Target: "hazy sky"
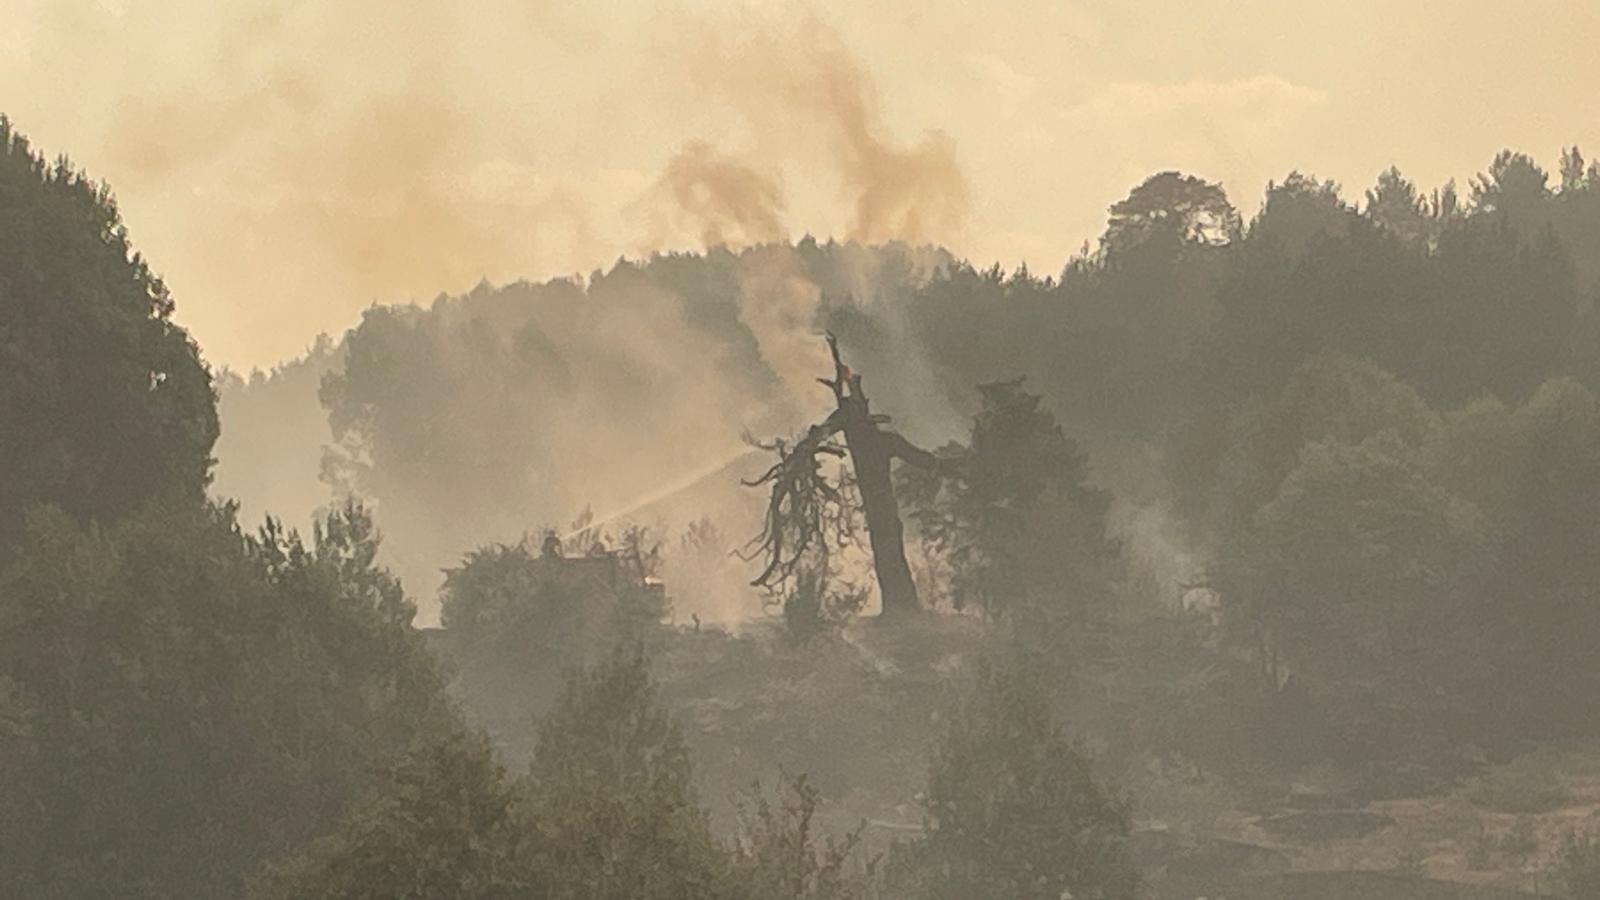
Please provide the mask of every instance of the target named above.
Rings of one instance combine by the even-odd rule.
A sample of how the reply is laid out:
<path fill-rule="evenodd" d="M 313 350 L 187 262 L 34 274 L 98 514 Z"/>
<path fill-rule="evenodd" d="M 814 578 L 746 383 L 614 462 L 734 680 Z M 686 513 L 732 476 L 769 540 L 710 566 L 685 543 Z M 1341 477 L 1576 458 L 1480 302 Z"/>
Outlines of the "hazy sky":
<path fill-rule="evenodd" d="M 960 2 L 784 4 L 392 0 L 311 3 L 0 0 L 0 109 L 49 154 L 64 152 L 115 187 L 135 240 L 176 292 L 180 315 L 213 361 L 244 369 L 298 354 L 318 331 L 342 332 L 369 302 L 428 298 L 476 283 L 581 271 L 658 246 L 693 247 L 709 230 L 662 181 L 674 157 L 726 161 L 729 189 L 758 189 L 788 233 L 939 239 L 973 258 L 1052 271 L 1103 226 L 1103 210 L 1151 171 L 1175 167 L 1222 182 L 1248 216 L 1267 181 L 1296 168 L 1339 181 L 1354 198 L 1392 163 L 1425 186 L 1472 176 L 1506 145 L 1532 153 L 1550 169 L 1564 144 L 1600 148 L 1600 4 L 1590 0 L 1407 2 L 1400 0 L 1092 0 L 1014 4 Z M 873 225 L 866 210 L 879 200 L 900 211 Z M 906 199 L 926 190 L 938 195 L 933 206 Z"/>

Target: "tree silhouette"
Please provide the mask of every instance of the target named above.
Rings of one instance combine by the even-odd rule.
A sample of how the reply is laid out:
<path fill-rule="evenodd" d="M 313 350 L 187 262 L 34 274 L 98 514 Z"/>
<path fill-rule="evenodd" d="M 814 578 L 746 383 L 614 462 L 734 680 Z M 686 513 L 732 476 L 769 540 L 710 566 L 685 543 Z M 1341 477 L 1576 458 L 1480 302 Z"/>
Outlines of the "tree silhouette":
<path fill-rule="evenodd" d="M 872 413 L 859 375 L 842 362 L 836 339 L 830 332 L 827 341 L 835 368 L 834 377 L 817 379 L 834 393 L 836 408 L 823 422 L 811 426 L 792 445 L 782 439 L 758 446 L 777 453 L 778 461 L 758 478 L 744 482 L 748 487 L 770 486 L 771 493 L 762 531 L 750 544 L 750 558 L 764 557 L 765 566 L 752 585 L 781 593 L 809 568 L 826 568 L 831 543 L 845 542 L 853 538 L 853 518 L 846 492 L 822 470 L 823 457 L 850 458 L 854 485 L 863 512 L 885 618 L 920 609 L 917 591 L 904 550 L 904 530 L 891 474 L 891 462 L 897 458 L 924 468 L 935 468 L 937 459 L 896 432 L 885 429 L 890 417 Z"/>
<path fill-rule="evenodd" d="M 1149 245 L 1169 254 L 1191 245 L 1211 247 L 1224 246 L 1239 238 L 1242 228 L 1240 218 L 1220 186 L 1176 171 L 1167 171 L 1153 175 L 1131 191 L 1127 197 L 1112 206 L 1102 245 L 1103 252 L 1112 257 Z"/>
<path fill-rule="evenodd" d="M 53 166 L 0 114 L 0 460 L 0 552 L 22 539 L 28 508 L 41 503 L 55 504 L 80 521 L 111 522 L 154 500 L 199 502 L 210 480 L 211 451 L 219 430 L 210 374 L 189 334 L 172 320 L 174 302 L 165 285 L 133 247 L 109 187 L 74 168 L 64 156 Z"/>

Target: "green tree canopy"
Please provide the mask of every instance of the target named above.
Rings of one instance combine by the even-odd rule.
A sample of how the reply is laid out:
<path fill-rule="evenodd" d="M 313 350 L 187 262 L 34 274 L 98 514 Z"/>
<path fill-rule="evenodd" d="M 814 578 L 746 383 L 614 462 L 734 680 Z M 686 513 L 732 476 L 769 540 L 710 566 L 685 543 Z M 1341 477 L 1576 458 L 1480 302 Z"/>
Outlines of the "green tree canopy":
<path fill-rule="evenodd" d="M 517 783 L 507 778 L 484 737 L 453 729 L 445 736 L 422 745 L 391 768 L 380 785 L 345 817 L 337 830 L 310 843 L 294 855 L 271 866 L 251 885 L 249 900 L 381 900 L 526 900 L 546 896 L 538 873 L 531 868 L 530 830 Z"/>
<path fill-rule="evenodd" d="M 1529 156 L 1506 149 L 1497 154 L 1487 172 L 1473 179 L 1471 187 L 1471 201 L 1478 210 L 1515 215 L 1533 213 L 1548 194 L 1548 173 Z"/>
<path fill-rule="evenodd" d="M 1240 217 L 1219 185 L 1174 170 L 1154 174 L 1132 190 L 1128 196 L 1111 207 L 1106 230 L 1101 239 L 1102 251 L 1111 259 L 1142 247 L 1173 256 L 1188 246 L 1217 247 L 1238 239 L 1242 230 Z"/>
<path fill-rule="evenodd" d="M 1107 562 L 1117 551 L 1105 532 L 1109 495 L 1088 485 L 1087 456 L 1063 432 L 1052 413 L 1018 379 L 981 385 L 982 408 L 973 421 L 968 444 L 944 448 L 937 471 L 902 473 L 923 538 L 950 566 L 951 600 L 957 608 L 972 606 L 997 616 L 1014 611 L 1054 607 L 1082 626 L 1104 593 Z"/>
<path fill-rule="evenodd" d="M 620 650 L 596 666 L 574 673 L 554 708 L 540 722 L 540 736 L 529 771 L 529 795 L 536 836 L 536 867 L 549 878 L 551 900 L 668 900 L 723 897 L 728 884 L 730 864 L 693 792 L 691 763 L 680 730 L 661 705 L 644 655 Z"/>
<path fill-rule="evenodd" d="M 1246 545 L 1236 559 L 1249 573 L 1229 580 L 1226 587 L 1240 604 L 1254 601 L 1302 666 L 1320 665 L 1326 678 L 1359 677 L 1359 673 L 1381 671 L 1407 636 L 1400 631 L 1483 544 L 1485 526 L 1478 508 L 1438 486 L 1418 463 L 1415 453 L 1387 431 L 1354 445 L 1334 440 L 1310 444 L 1301 451 L 1299 464 L 1284 480 L 1277 496 L 1258 511 Z"/>
<path fill-rule="evenodd" d="M 1319 181 L 1316 177 L 1295 171 L 1290 173 L 1283 182 L 1269 182 L 1262 209 L 1249 225 L 1248 237 L 1252 242 L 1271 241 L 1291 256 L 1299 255 L 1319 236 L 1341 236 L 1357 217 L 1356 211 L 1341 198 L 1338 185 L 1331 180 Z"/>
<path fill-rule="evenodd" d="M 927 788 L 927 835 L 915 849 L 923 895 L 932 900 L 968 900 L 979 897 L 1024 900 L 1054 900 L 1066 896 L 1088 900 L 1130 900 L 1138 894 L 1138 876 L 1126 846 L 1129 822 L 1127 804 L 1096 781 L 1089 761 L 1052 720 L 1037 665 L 1018 658 L 981 669 L 976 689 L 954 718 L 936 750 Z"/>
<path fill-rule="evenodd" d="M 20 538 L 27 509 L 48 501 L 80 520 L 124 516 L 155 497 L 200 498 L 207 484 L 218 424 L 209 374 L 188 334 L 172 321 L 174 303 L 166 287 L 133 249 L 109 188 L 73 168 L 65 158 L 49 166 L 4 116 L 0 116 L 0 460 L 0 553 Z"/>
<path fill-rule="evenodd" d="M 1397 167 L 1391 167 L 1380 174 L 1375 187 L 1367 191 L 1365 216 L 1407 244 L 1418 245 L 1424 244 L 1432 238 L 1434 221 L 1427 199 L 1421 195 L 1415 184 L 1404 177 Z"/>
<path fill-rule="evenodd" d="M 336 512 L 321 523 L 310 546 L 271 523 L 256 537 L 240 533 L 228 508 L 186 504 L 178 510 L 149 509 L 112 526 L 83 525 L 51 506 L 35 510 L 15 560 L 0 570 L 0 687 L 12 704 L 12 727 L 0 736 L 0 761 L 9 787 L 0 798 L 0 840 L 8 860 L 0 870 L 0 894 L 45 900 L 237 895 L 245 872 L 323 830 L 369 785 L 371 772 L 449 719 L 440 681 L 409 625 L 414 610 L 392 578 L 372 564 L 377 545 L 370 520 L 358 510 Z"/>

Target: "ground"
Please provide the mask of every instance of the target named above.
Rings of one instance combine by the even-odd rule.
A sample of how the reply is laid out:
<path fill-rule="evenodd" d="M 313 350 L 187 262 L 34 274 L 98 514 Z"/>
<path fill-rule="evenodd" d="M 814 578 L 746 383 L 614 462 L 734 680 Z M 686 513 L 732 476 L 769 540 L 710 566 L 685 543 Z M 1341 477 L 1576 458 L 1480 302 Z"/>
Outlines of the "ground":
<path fill-rule="evenodd" d="M 1134 845 L 1153 900 L 1216 898 L 1505 898 L 1553 893 L 1552 860 L 1563 837 L 1575 828 L 1600 827 L 1600 744 L 1538 747 L 1497 765 L 1482 760 L 1443 777 L 1392 770 L 1350 772 L 1324 767 L 1214 775 L 1169 759 L 1102 760 L 1101 771 L 1127 791 L 1134 804 Z M 869 854 L 916 835 L 923 823 L 919 798 L 944 717 L 993 634 L 975 618 L 932 614 L 888 626 L 868 619 L 801 645 L 787 641 L 776 622 L 755 624 L 736 634 L 713 628 L 677 628 L 658 648 L 655 667 L 665 701 L 675 710 L 694 754 L 701 798 L 723 830 L 736 826 L 739 804 L 758 781 L 769 788 L 780 774 L 805 774 L 823 792 L 822 827 L 838 833 L 861 827 Z M 502 745 L 514 762 L 531 748 Z"/>

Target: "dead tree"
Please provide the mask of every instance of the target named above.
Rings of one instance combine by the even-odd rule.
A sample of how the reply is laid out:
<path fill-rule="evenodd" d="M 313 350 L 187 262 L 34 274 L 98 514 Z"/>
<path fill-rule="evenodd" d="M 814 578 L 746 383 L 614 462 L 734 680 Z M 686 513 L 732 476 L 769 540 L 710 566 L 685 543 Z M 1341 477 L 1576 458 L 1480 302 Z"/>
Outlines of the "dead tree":
<path fill-rule="evenodd" d="M 830 481 L 822 467 L 823 457 L 849 458 L 865 524 L 885 618 L 920 609 L 916 588 L 904 549 L 904 532 L 890 469 L 895 458 L 923 468 L 935 468 L 937 459 L 896 432 L 885 429 L 890 417 L 872 413 L 859 376 L 842 362 L 834 335 L 826 336 L 835 368 L 834 377 L 817 379 L 834 393 L 836 408 L 823 422 L 811 426 L 792 445 L 782 440 L 759 445 L 778 454 L 778 461 L 760 477 L 743 483 L 751 487 L 771 485 L 771 493 L 762 532 L 750 544 L 752 558 L 763 557 L 766 565 L 752 584 L 775 591 L 790 583 L 804 566 L 820 557 L 825 564 L 831 546 L 852 538 L 852 513 L 839 486 Z"/>

